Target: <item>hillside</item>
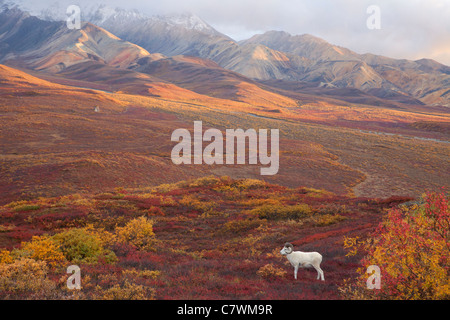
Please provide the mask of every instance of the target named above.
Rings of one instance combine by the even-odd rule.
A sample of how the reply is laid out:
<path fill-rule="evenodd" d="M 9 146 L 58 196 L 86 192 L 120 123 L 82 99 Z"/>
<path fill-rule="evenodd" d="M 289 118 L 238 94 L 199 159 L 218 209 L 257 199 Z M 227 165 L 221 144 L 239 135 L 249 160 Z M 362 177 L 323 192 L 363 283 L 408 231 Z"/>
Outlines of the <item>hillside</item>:
<path fill-rule="evenodd" d="M 263 34 L 257 35 L 240 43 L 241 45 L 258 44 L 292 55 L 302 57 L 310 61 L 303 73 L 298 76 L 295 80 L 310 82 L 319 82 L 331 87 L 344 88 L 356 88 L 372 94 L 378 97 L 385 97 L 391 95 L 404 94 L 428 104 L 441 105 L 448 105 L 448 92 L 439 91 L 440 95 L 434 92 L 441 88 L 450 86 L 450 68 L 435 61 L 424 59 L 416 61 L 398 60 L 371 54 L 358 54 L 348 49 L 331 44 L 322 39 L 307 34 L 301 35 L 293 35 L 280 31 L 270 31 Z M 280 79 L 290 80 L 285 77 Z"/>
<path fill-rule="evenodd" d="M 140 189 L 118 189 L 114 192 L 86 196 L 76 195 L 11 203 L 0 208 L 1 220 L 0 247 L 9 249 L 22 242 L 11 254 L 14 258 L 29 242 L 36 250 L 46 243 L 48 255 L 39 259 L 47 262 L 49 279 L 55 279 L 54 285 L 47 283 L 48 291 L 30 288 L 21 293 L 0 291 L 0 298 L 23 298 L 34 294 L 34 298 L 71 298 L 72 293 L 66 289 L 64 281 L 57 282 L 63 275 L 67 265 L 77 262 L 82 271 L 82 291 L 74 293 L 75 297 L 83 299 L 193 299 L 257 299 L 280 300 L 313 299 L 340 299 L 339 289 L 345 279 L 354 279 L 361 255 L 348 256 L 344 246 L 344 237 L 367 235 L 379 223 L 383 209 L 397 206 L 408 198 L 394 198 L 386 200 L 340 197 L 326 191 L 300 187 L 293 189 L 268 184 L 259 180 L 235 180 L 225 177 L 219 178 L 208 177 L 200 179 Z M 293 269 L 279 251 L 288 240 L 298 249 L 319 251 L 324 257 L 322 265 L 326 282 L 318 281 L 314 270 L 301 268 L 297 282 L 293 278 Z M 101 251 L 87 251 L 77 259 L 61 257 L 55 260 L 58 252 L 51 249 L 53 239 L 63 239 L 70 229 L 72 239 L 66 248 L 76 250 L 78 238 L 94 247 L 100 245 Z M 124 238 L 127 229 L 136 236 Z M 10 254 L 3 252 L 3 260 Z"/>
<path fill-rule="evenodd" d="M 341 194 L 355 193 L 360 196 L 387 197 L 394 195 L 419 196 L 425 188 L 436 189 L 447 185 L 448 159 L 448 133 L 444 130 L 447 117 L 438 110 L 427 115 L 423 110 L 412 112 L 370 107 L 341 107 L 332 105 L 309 103 L 295 110 L 266 108 L 243 102 L 199 96 L 191 101 L 188 95 L 178 95 L 168 86 L 165 97 L 108 92 L 109 88 L 83 89 L 72 85 L 84 86 L 85 82 L 66 81 L 65 85 L 55 84 L 3 65 L 0 69 L 3 80 L 0 87 L 0 125 L 2 166 L 0 179 L 1 203 L 43 196 L 57 196 L 78 192 L 107 191 L 117 187 L 134 187 L 154 185 L 213 174 L 218 176 L 227 175 L 234 178 L 260 178 L 258 166 L 225 165 L 221 166 L 175 166 L 170 159 L 172 144 L 169 137 L 176 128 L 192 128 L 194 120 L 203 120 L 205 131 L 208 127 L 224 130 L 231 128 L 280 128 L 280 170 L 276 176 L 266 177 L 269 182 L 292 187 L 300 184 Z"/>

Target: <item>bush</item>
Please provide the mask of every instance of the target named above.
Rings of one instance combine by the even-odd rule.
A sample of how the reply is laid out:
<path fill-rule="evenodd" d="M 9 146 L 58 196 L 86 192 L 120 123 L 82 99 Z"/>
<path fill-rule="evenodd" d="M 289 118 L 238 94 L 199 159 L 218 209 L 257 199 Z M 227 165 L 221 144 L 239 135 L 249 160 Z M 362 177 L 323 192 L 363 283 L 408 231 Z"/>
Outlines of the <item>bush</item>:
<path fill-rule="evenodd" d="M 320 215 L 315 218 L 314 219 L 315 224 L 319 226 L 324 226 L 331 225 L 337 223 L 346 219 L 346 218 L 338 214 L 327 214 L 323 215 Z"/>
<path fill-rule="evenodd" d="M 0 253 L 0 264 L 4 264 L 13 263 L 14 261 L 14 260 L 9 251 L 5 250 L 1 250 Z"/>
<path fill-rule="evenodd" d="M 199 187 L 210 186 L 214 186 L 220 183 L 221 182 L 220 178 L 218 178 L 214 176 L 209 176 L 205 177 L 199 178 L 189 183 L 189 187 Z"/>
<path fill-rule="evenodd" d="M 15 207 L 14 208 L 13 210 L 17 212 L 24 211 L 32 211 L 40 209 L 40 206 L 38 205 L 23 205 Z"/>
<path fill-rule="evenodd" d="M 38 299 L 47 298 L 52 294 L 56 286 L 52 281 L 47 278 L 48 269 L 47 264 L 43 261 L 36 261 L 32 259 L 22 258 L 11 263 L 5 264 L 0 264 L 0 296 L 7 299 L 10 298 L 14 299 L 21 298 L 34 298 Z"/>
<path fill-rule="evenodd" d="M 283 277 L 285 276 L 287 272 L 284 270 L 280 268 L 274 267 L 273 264 L 266 264 L 266 265 L 262 267 L 257 271 L 257 275 L 264 278 L 272 278 Z"/>
<path fill-rule="evenodd" d="M 185 195 L 187 196 L 183 196 L 183 197 L 179 202 L 182 206 L 194 209 L 206 213 L 212 213 L 213 209 L 217 206 L 216 202 L 210 201 L 202 201 L 198 200 L 195 196 L 191 195 Z"/>
<path fill-rule="evenodd" d="M 267 183 L 265 181 L 254 179 L 244 179 L 236 182 L 236 187 L 241 190 L 245 190 L 256 189 L 265 188 L 267 187 Z"/>
<path fill-rule="evenodd" d="M 112 251 L 104 248 L 102 239 L 97 235 L 89 231 L 85 228 L 81 228 L 79 229 L 73 229 L 57 234 L 52 237 L 59 245 L 66 259 L 74 263 L 97 263 L 99 259 L 102 259 L 109 263 L 117 261 L 117 258 Z"/>
<path fill-rule="evenodd" d="M 275 220 L 298 220 L 310 216 L 312 213 L 311 207 L 306 204 L 299 204 L 291 206 L 277 205 L 264 205 L 256 208 L 250 211 L 250 214 L 257 215 L 260 219 Z"/>
<path fill-rule="evenodd" d="M 119 242 L 131 244 L 138 248 L 140 250 L 146 250 L 144 251 L 152 250 L 155 242 L 155 235 L 153 229 L 153 222 L 144 217 L 140 217 L 132 220 L 127 223 L 124 227 L 118 227 L 116 230 L 117 237 Z"/>
<path fill-rule="evenodd" d="M 121 286 L 117 284 L 111 288 L 107 289 L 104 293 L 102 298 L 106 300 L 154 300 L 154 289 L 142 286 L 143 285 L 138 285 L 125 281 L 125 283 Z"/>
<path fill-rule="evenodd" d="M 351 298 L 405 299 L 409 300 L 416 299 L 420 300 L 433 299 L 450 299 L 449 269 L 450 265 L 450 221 L 449 198 L 443 193 L 426 194 L 423 205 L 391 209 L 370 240 L 365 242 L 363 249 L 367 252 L 367 256 L 362 260 L 363 268 L 361 274 L 360 281 L 352 286 L 344 288 L 344 292 L 351 292 Z M 380 290 L 368 290 L 364 288 L 368 276 L 364 272 L 369 265 L 376 265 L 380 268 L 382 281 Z"/>
<path fill-rule="evenodd" d="M 66 261 L 64 254 L 61 251 L 57 242 L 51 238 L 47 236 L 34 236 L 30 242 L 22 243 L 21 249 L 13 252 L 14 254 L 27 257 L 36 260 L 43 261 L 47 262 L 50 266 L 55 267 L 62 264 Z"/>

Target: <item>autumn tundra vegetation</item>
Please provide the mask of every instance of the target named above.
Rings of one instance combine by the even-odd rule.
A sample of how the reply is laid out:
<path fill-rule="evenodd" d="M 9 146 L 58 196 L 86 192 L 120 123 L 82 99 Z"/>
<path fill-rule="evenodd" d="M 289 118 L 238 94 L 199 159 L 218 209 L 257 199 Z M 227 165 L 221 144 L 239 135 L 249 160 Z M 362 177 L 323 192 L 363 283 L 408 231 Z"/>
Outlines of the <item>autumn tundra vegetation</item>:
<path fill-rule="evenodd" d="M 127 29 L 113 21 L 103 27 L 84 22 L 81 30 L 68 30 L 63 23 L 42 20 L 5 3 L 0 12 L 0 299 L 159 299 L 253 299 L 276 300 L 320 299 L 449 299 L 449 134 L 450 68 L 431 60 L 406 61 L 353 52 L 309 35 L 295 37 L 283 32 L 272 32 L 238 43 L 216 32 L 206 35 L 178 26 L 172 31 L 152 18 L 150 24 L 127 25 L 135 19 L 125 18 Z M 301 269 L 293 280 L 289 245 L 285 250 L 288 260 L 279 250 L 288 242 L 296 251 L 321 253 L 320 267 L 327 281 L 318 280 L 314 268 Z M 249 134 L 248 149 L 244 142 L 227 152 L 227 130 Z M 81 289 L 66 286 L 73 275 L 66 270 L 80 270 Z M 285 42 L 294 46 L 272 49 L 260 42 L 277 46 Z M 150 43 L 133 43 L 149 33 Z M 139 39 L 119 39 L 130 35 L 130 26 Z M 173 161 L 183 144 L 187 152 Z M 375 289 L 368 284 L 376 276 Z"/>
<path fill-rule="evenodd" d="M 379 299 L 448 299 L 450 295 L 449 278 L 449 197 L 445 192 L 424 194 L 420 201 L 402 197 L 383 199 L 359 198 L 337 195 L 327 191 L 302 187 L 288 188 L 254 179 L 235 179 L 211 176 L 203 178 L 139 189 L 118 188 L 112 192 L 88 195 L 72 195 L 13 202 L 1 207 L 0 244 L 0 298 L 5 299 Z M 319 251 L 323 256 L 321 267 L 327 275 L 327 281 L 317 281 L 313 269 L 303 269 L 300 277 L 294 281 L 288 261 L 280 254 L 279 246 L 289 241 L 301 251 Z M 366 266 L 375 264 L 382 269 L 382 290 L 366 289 Z M 69 265 L 79 265 L 81 272 L 81 290 L 69 290 L 66 283 L 70 275 L 66 272 Z"/>
<path fill-rule="evenodd" d="M 306 103 L 277 115 L 251 104 L 203 97 L 201 101 L 177 101 L 160 98 L 90 90 L 48 83 L 2 65 L 0 72 L 5 80 L 0 88 L 1 123 L 0 188 L 0 299 L 7 299 L 320 299 L 448 299 L 448 246 L 448 193 L 438 187 L 448 185 L 448 145 L 443 114 L 421 115 L 424 110 L 406 111 L 358 106 L 346 107 Z M 205 129 L 250 128 L 280 128 L 280 169 L 277 175 L 262 177 L 257 167 L 174 165 L 171 160 L 170 134 L 177 128 L 192 130 L 192 121 L 203 121 Z M 318 252 L 324 257 L 321 266 L 327 281 L 317 281 L 314 269 L 302 269 L 295 281 L 288 260 L 279 253 L 286 241 L 302 252 Z M 67 289 L 67 267 L 78 265 L 81 271 L 81 290 Z M 378 265 L 381 271 L 381 289 L 367 290 L 367 267 Z M 412 129 L 408 126 L 423 118 L 433 120 L 429 126 Z M 383 129 L 386 134 L 369 132 Z M 345 114 L 346 122 L 337 119 Z"/>

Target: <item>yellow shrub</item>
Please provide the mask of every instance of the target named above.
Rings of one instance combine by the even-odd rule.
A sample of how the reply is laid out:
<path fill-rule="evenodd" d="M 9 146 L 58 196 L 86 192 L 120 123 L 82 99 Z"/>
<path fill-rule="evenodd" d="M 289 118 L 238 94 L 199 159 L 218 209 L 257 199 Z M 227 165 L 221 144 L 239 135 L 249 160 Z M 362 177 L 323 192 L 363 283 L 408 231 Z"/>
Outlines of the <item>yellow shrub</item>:
<path fill-rule="evenodd" d="M 267 187 L 267 183 L 265 181 L 254 179 L 245 179 L 237 182 L 237 188 L 242 189 L 240 190 L 254 189 L 263 188 Z"/>
<path fill-rule="evenodd" d="M 110 246 L 117 242 L 116 235 L 112 233 L 107 231 L 103 228 L 93 228 L 95 227 L 91 224 L 84 228 L 86 232 L 93 236 L 101 242 L 102 246 Z"/>
<path fill-rule="evenodd" d="M 14 299 L 14 294 L 27 294 L 27 298 L 30 298 L 30 293 L 35 294 L 37 299 L 38 298 L 49 296 L 57 285 L 47 278 L 48 268 L 46 262 L 42 261 L 36 261 L 32 259 L 22 258 L 8 264 L 0 264 L 0 291 L 6 292 L 10 292 Z"/>
<path fill-rule="evenodd" d="M 293 219 L 295 220 L 307 217 L 312 214 L 312 210 L 309 205 L 305 204 L 300 204 L 291 206 L 281 205 L 264 205 L 256 208 L 250 211 L 250 214 L 258 216 L 260 219 L 275 220 L 289 220 Z"/>
<path fill-rule="evenodd" d="M 125 281 L 122 287 L 118 284 L 109 289 L 105 290 L 102 298 L 106 300 L 154 300 L 154 289 L 142 286 L 143 285 L 138 285 Z"/>
<path fill-rule="evenodd" d="M 215 202 L 211 201 L 201 201 L 194 196 L 192 195 L 185 195 L 179 202 L 180 204 L 186 207 L 192 208 L 203 212 L 212 212 L 212 211 L 217 205 Z"/>
<path fill-rule="evenodd" d="M 283 277 L 286 275 L 286 271 L 280 268 L 275 267 L 273 264 L 266 264 L 266 265 L 262 267 L 257 271 L 257 275 L 264 278 L 270 278 Z"/>
<path fill-rule="evenodd" d="M 19 201 L 15 201 L 10 203 L 5 206 L 9 208 L 14 208 L 18 206 L 27 205 L 25 204 L 30 204 L 30 202 L 25 200 L 21 200 Z"/>
<path fill-rule="evenodd" d="M 191 182 L 190 181 L 189 187 L 209 186 L 216 185 L 219 183 L 220 183 L 220 179 L 214 176 L 209 176 L 205 177 L 199 178 Z"/>
<path fill-rule="evenodd" d="M 14 209 L 13 210 L 17 212 L 22 211 L 31 211 L 40 209 L 40 207 L 39 205 L 29 204 L 30 205 L 25 205 L 14 207 Z"/>
<path fill-rule="evenodd" d="M 22 243 L 21 252 L 26 256 L 33 259 L 47 262 L 50 266 L 55 267 L 65 262 L 65 258 L 57 243 L 51 238 L 47 236 L 34 236 L 30 242 L 26 242 Z"/>
<path fill-rule="evenodd" d="M 117 237 L 120 242 L 132 244 L 141 250 L 152 250 L 155 240 L 155 235 L 153 231 L 153 221 L 149 220 L 144 217 L 140 217 L 130 221 L 123 227 L 116 227 L 116 233 Z"/>
<path fill-rule="evenodd" d="M 7 232 L 15 229 L 15 226 L 13 225 L 0 225 L 0 232 Z"/>
<path fill-rule="evenodd" d="M 161 275 L 161 271 L 155 270 L 143 270 L 139 272 L 139 276 L 144 278 L 147 279 L 156 279 Z"/>
<path fill-rule="evenodd" d="M 0 253 L 0 264 L 6 264 L 13 263 L 14 259 L 11 256 L 9 251 L 5 250 L 1 250 Z"/>
<path fill-rule="evenodd" d="M 156 279 L 161 275 L 161 271 L 155 270 L 137 270 L 133 268 L 134 269 L 127 269 L 122 271 L 123 276 L 139 277 L 147 279 Z"/>
<path fill-rule="evenodd" d="M 310 197 L 318 197 L 331 196 L 334 194 L 326 190 L 322 189 L 307 188 L 303 188 L 304 191 L 308 193 L 306 194 Z"/>
<path fill-rule="evenodd" d="M 336 214 L 324 214 L 326 215 L 321 215 L 314 218 L 314 222 L 319 226 L 325 226 L 337 223 L 346 219 L 346 218 L 340 215 Z"/>

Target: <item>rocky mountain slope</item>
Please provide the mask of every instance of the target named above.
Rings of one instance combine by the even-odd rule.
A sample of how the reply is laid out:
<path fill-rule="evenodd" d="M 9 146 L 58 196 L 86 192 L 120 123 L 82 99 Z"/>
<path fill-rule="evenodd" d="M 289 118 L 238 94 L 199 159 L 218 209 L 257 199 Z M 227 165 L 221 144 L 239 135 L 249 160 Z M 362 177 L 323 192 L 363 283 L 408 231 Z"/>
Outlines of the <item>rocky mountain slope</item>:
<path fill-rule="evenodd" d="M 62 68 L 53 61 L 60 59 L 66 68 L 71 63 L 66 60 L 83 60 L 91 56 L 100 61 L 102 59 L 114 67 L 139 68 L 135 61 L 141 58 L 157 53 L 151 60 L 156 61 L 165 56 L 170 58 L 178 55 L 191 56 L 214 61 L 219 66 L 257 81 L 267 81 L 278 80 L 309 83 L 318 88 L 339 89 L 356 89 L 377 98 L 420 104 L 450 106 L 450 67 L 425 59 L 416 61 L 398 60 L 371 54 L 359 54 L 348 49 L 331 44 L 324 40 L 310 35 L 293 35 L 280 31 L 270 31 L 260 35 L 256 35 L 245 41 L 237 42 L 216 30 L 193 13 L 167 16 L 149 16 L 134 10 L 125 10 L 101 5 L 83 9 L 83 18 L 91 23 L 87 28 L 84 24 L 83 31 L 90 29 L 98 35 L 90 35 L 91 39 L 79 38 L 80 44 L 67 50 L 66 42 L 75 40 L 61 22 L 41 20 L 30 16 L 26 18 L 13 10 L 8 10 L 7 18 L 3 9 L 2 18 L 0 44 L 1 49 L 0 61 L 5 61 L 32 46 L 39 47 L 39 55 L 32 50 L 26 53 L 25 57 L 45 56 L 50 60 L 49 65 L 37 60 L 41 68 Z M 55 35 L 55 42 L 45 48 L 40 44 L 51 34 Z M 57 20 L 54 12 L 48 10 L 40 14 L 42 18 Z M 103 44 L 109 53 L 104 57 L 98 51 Z M 118 42 L 110 46 L 113 37 Z M 11 31 L 15 36 L 10 36 Z"/>
<path fill-rule="evenodd" d="M 394 94 L 402 94 L 409 95 L 427 104 L 448 104 L 450 96 L 450 67 L 429 59 L 424 59 L 416 61 L 400 60 L 369 54 L 358 54 L 348 49 L 333 45 L 319 38 L 309 35 L 293 36 L 285 32 L 271 31 L 261 35 L 257 35 L 240 43 L 241 45 L 256 44 L 263 45 L 273 49 L 309 59 L 312 63 L 298 80 L 311 82 L 318 81 L 328 86 L 345 87 L 353 87 L 374 93 L 374 89 L 381 89 L 375 93 L 380 97 L 385 97 Z"/>

